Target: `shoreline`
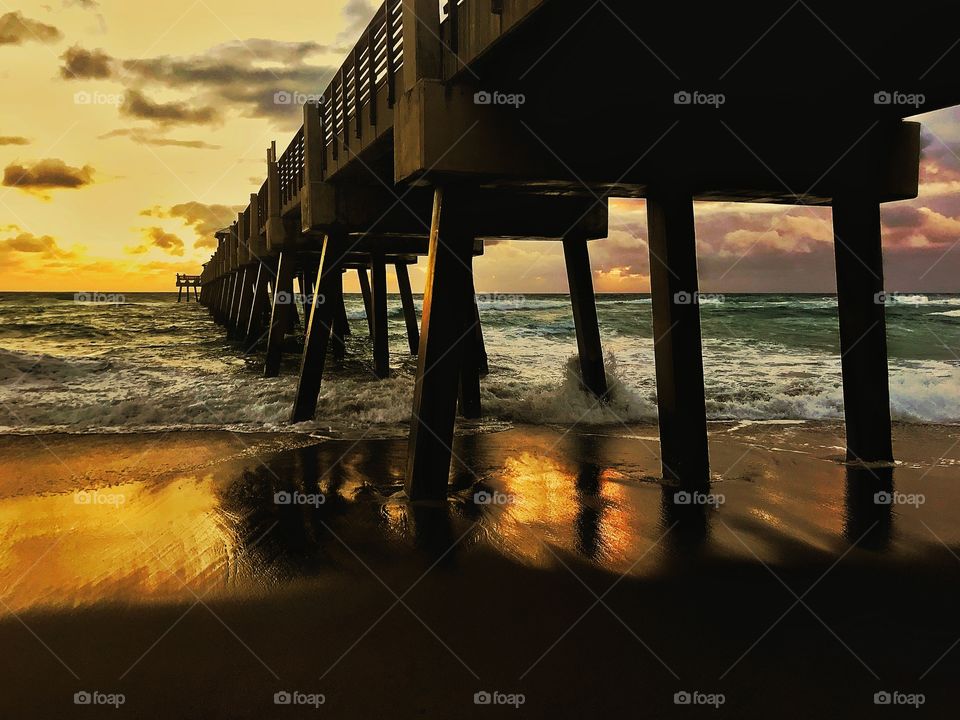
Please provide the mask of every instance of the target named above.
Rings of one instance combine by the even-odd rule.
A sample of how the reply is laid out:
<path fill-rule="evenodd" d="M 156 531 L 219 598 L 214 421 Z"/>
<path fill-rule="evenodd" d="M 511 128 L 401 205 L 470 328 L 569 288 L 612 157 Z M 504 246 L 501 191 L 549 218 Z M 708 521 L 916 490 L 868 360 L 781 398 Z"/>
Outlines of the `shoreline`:
<path fill-rule="evenodd" d="M 450 494 L 441 506 L 410 505 L 401 494 L 407 442 L 395 439 L 323 440 L 286 434 L 184 433 L 56 437 L 48 453 L 33 437 L 21 436 L 0 446 L 0 632 L 8 690 L 0 696 L 0 714 L 11 717 L 74 717 L 73 692 L 123 692 L 126 712 L 140 718 L 280 718 L 272 696 L 281 690 L 324 694 L 323 714 L 333 717 L 488 717 L 490 710 L 471 701 L 482 690 L 525 694 L 524 717 L 628 716 L 642 705 L 653 716 L 674 716 L 676 691 L 722 692 L 726 699 L 716 718 L 767 718 L 769 707 L 785 707 L 782 717 L 874 717 L 873 693 L 883 689 L 925 692 L 928 708 L 951 708 L 960 652 L 936 662 L 960 633 L 953 601 L 960 591 L 960 531 L 954 520 L 960 505 L 958 427 L 894 426 L 897 467 L 871 470 L 838 463 L 842 425 L 736 425 L 710 435 L 717 506 L 679 507 L 659 477 L 655 425 L 562 430 L 538 425 L 457 437 Z M 876 504 L 879 491 L 926 495 L 923 504 Z M 277 492 L 324 495 L 322 504 L 276 504 Z M 99 494 L 106 502 L 75 502 L 75 493 Z M 316 717 L 311 707 L 290 717 Z M 498 500 L 478 503 L 478 492 Z"/>

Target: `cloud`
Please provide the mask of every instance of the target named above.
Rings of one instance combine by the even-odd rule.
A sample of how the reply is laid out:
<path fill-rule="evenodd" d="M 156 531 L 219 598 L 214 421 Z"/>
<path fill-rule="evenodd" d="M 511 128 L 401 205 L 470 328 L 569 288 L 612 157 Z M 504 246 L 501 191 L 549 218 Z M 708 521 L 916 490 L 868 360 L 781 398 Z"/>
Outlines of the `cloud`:
<path fill-rule="evenodd" d="M 211 144 L 200 140 L 182 140 L 164 137 L 143 130 L 132 128 L 118 129 L 99 136 L 98 139 L 108 139 L 118 137 L 127 137 L 139 144 L 166 147 L 175 147 L 210 150 L 219 150 L 223 146 Z"/>
<path fill-rule="evenodd" d="M 63 7 L 71 7 L 76 6 L 85 9 L 95 9 L 99 7 L 99 3 L 95 0 L 63 0 Z"/>
<path fill-rule="evenodd" d="M 94 167 L 88 166 L 80 168 L 70 166 L 58 159 L 45 159 L 28 166 L 13 163 L 4 169 L 3 186 L 14 187 L 47 199 L 50 198 L 45 191 L 56 189 L 77 189 L 93 184 Z"/>
<path fill-rule="evenodd" d="M 210 125 L 220 121 L 220 116 L 214 107 L 209 106 L 193 108 L 183 102 L 176 102 L 164 103 L 152 101 L 139 91 L 130 89 L 126 92 L 123 104 L 120 109 L 121 115 L 141 119 L 149 120 L 163 126 L 178 124 Z"/>
<path fill-rule="evenodd" d="M 19 145 L 21 146 L 30 144 L 30 141 L 26 138 L 18 136 L 0 136 L 0 146 L 13 145 Z"/>
<path fill-rule="evenodd" d="M 128 254 L 142 254 L 153 248 L 158 248 L 166 252 L 171 255 L 178 256 L 184 256 L 184 242 L 176 235 L 166 232 L 161 227 L 155 227 L 141 228 L 143 236 L 147 243 L 135 246 L 129 246 L 125 249 Z"/>
<path fill-rule="evenodd" d="M 376 8 L 380 3 L 375 0 L 347 0 L 342 12 L 347 25 L 338 35 L 338 40 L 350 43 L 355 42 L 360 32 L 365 29 L 372 19 Z"/>
<path fill-rule="evenodd" d="M 192 94 L 193 102 L 208 106 L 238 110 L 243 117 L 267 119 L 280 129 L 295 128 L 302 120 L 302 110 L 297 104 L 278 102 L 274 98 L 279 92 L 311 94 L 325 89 L 337 68 L 307 63 L 308 59 L 319 54 L 341 53 L 342 49 L 313 42 L 284 42 L 255 38 L 222 44 L 194 56 L 167 56 L 123 61 L 113 75 L 139 92 L 146 87 L 158 87 Z"/>
<path fill-rule="evenodd" d="M 33 41 L 44 43 L 52 43 L 60 40 L 63 36 L 58 28 L 24 17 L 18 10 L 0 16 L 0 45 L 20 45 L 26 42 Z"/>
<path fill-rule="evenodd" d="M 0 252 L 30 253 L 46 259 L 62 259 L 74 257 L 75 253 L 61 248 L 53 237 L 47 235 L 37 236 L 27 232 L 21 232 L 16 236 L 0 241 Z"/>
<path fill-rule="evenodd" d="M 114 60 L 110 55 L 99 49 L 88 50 L 76 45 L 64 51 L 61 57 L 64 62 L 60 69 L 60 74 L 63 79 L 106 79 L 112 77 Z"/>
<path fill-rule="evenodd" d="M 194 248 L 211 248 L 216 246 L 215 232 L 229 225 L 235 220 L 238 213 L 246 208 L 243 206 L 230 206 L 215 204 L 205 204 L 197 202 L 189 202 L 175 205 L 169 208 L 155 207 L 141 211 L 140 216 L 160 218 L 176 218 L 181 220 L 195 231 L 197 238 L 194 244 Z"/>

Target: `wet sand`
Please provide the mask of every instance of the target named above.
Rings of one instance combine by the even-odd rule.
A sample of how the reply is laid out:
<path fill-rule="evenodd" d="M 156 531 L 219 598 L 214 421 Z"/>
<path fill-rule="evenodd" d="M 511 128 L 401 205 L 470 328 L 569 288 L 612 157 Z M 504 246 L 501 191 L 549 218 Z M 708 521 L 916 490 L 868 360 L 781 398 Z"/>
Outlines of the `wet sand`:
<path fill-rule="evenodd" d="M 852 468 L 841 463 L 842 428 L 833 424 L 711 424 L 711 455 L 715 478 L 709 505 L 683 505 L 660 481 L 656 428 L 644 426 L 586 429 L 532 427 L 457 437 L 455 479 L 447 505 L 410 507 L 403 498 L 404 441 L 215 433 L 77 436 L 6 436 L 0 446 L 0 643 L 0 718 L 86 717 L 106 713 L 140 718 L 427 717 L 797 717 L 877 717 L 876 691 L 925 694 L 923 707 L 891 709 L 917 717 L 944 717 L 956 705 L 954 679 L 960 668 L 960 542 L 960 427 L 899 425 L 895 428 L 896 468 Z M 75 706 L 74 692 L 123 693 L 122 708 Z M 524 694 L 520 709 L 473 704 L 478 691 Z M 321 708 L 273 704 L 278 691 L 324 694 Z M 676 706 L 677 691 L 724 695 L 720 708 Z M 892 493 L 894 505 L 875 502 L 876 492 Z"/>

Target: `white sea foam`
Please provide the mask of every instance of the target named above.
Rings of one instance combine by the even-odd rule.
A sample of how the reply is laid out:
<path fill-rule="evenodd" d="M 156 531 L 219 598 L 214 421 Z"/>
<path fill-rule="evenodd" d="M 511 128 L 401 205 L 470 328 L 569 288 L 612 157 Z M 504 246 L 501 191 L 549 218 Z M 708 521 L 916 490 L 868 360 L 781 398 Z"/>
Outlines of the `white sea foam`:
<path fill-rule="evenodd" d="M 405 346 L 403 315 L 391 306 L 390 321 L 393 373 L 387 380 L 377 381 L 365 366 L 370 350 L 360 298 L 350 297 L 347 311 L 357 319 L 349 342 L 351 362 L 327 368 L 314 422 L 290 426 L 289 415 L 296 387 L 296 358 L 290 353 L 281 378 L 263 379 L 260 356 L 244 357 L 201 308 L 149 301 L 119 308 L 46 306 L 41 314 L 27 304 L 9 321 L 10 302 L 0 307 L 0 431 L 125 431 L 182 428 L 229 428 L 239 430 L 320 430 L 353 435 L 404 435 L 411 416 L 414 365 Z M 491 421 L 554 424 L 614 424 L 656 421 L 656 388 L 647 298 L 601 297 L 599 305 L 610 390 L 608 402 L 601 404 L 581 388 L 577 375 L 576 344 L 567 297 L 531 297 L 515 310 L 481 309 L 492 372 L 482 381 L 483 414 Z M 732 300 L 754 314 L 728 320 L 711 337 L 705 324 L 704 359 L 708 418 L 738 420 L 841 419 L 843 411 L 839 356 L 828 338 L 835 320 L 803 319 L 784 336 L 770 320 L 800 305 L 834 302 L 826 297 L 768 300 L 753 297 Z M 960 366 L 942 345 L 956 343 L 955 321 L 941 317 L 934 336 L 903 347 L 909 359 L 890 354 L 890 395 L 893 418 L 911 422 L 960 422 Z M 912 315 L 893 332 L 908 332 Z M 942 305 L 954 298 L 934 298 L 930 303 Z M 957 318 L 960 309 L 936 313 Z M 915 311 L 927 316 L 930 307 Z"/>

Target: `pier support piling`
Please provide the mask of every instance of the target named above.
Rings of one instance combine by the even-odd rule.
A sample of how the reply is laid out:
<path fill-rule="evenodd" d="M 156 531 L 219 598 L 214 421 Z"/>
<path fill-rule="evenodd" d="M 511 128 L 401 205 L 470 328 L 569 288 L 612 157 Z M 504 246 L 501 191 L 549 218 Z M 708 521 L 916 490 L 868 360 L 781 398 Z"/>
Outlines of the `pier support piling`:
<path fill-rule="evenodd" d="M 383 253 L 373 253 L 370 260 L 372 293 L 371 297 L 373 308 L 373 342 L 374 374 L 381 379 L 389 376 L 389 346 L 387 316 L 386 270 Z"/>
<path fill-rule="evenodd" d="M 709 461 L 706 420 L 704 380 L 698 297 L 699 292 L 694 217 L 692 195 L 683 192 L 669 191 L 648 196 L 647 207 L 654 339 L 662 469 L 664 478 L 692 491 L 709 488 Z"/>
<path fill-rule="evenodd" d="M 407 268 L 405 264 L 399 263 L 395 265 L 398 287 L 402 305 L 411 355 L 417 355 L 419 344 L 419 326 Z"/>
<path fill-rule="evenodd" d="M 292 415 L 292 422 L 301 422 L 314 418 L 322 380 L 327 351 L 332 334 L 334 315 L 334 304 L 330 299 L 335 299 L 342 282 L 340 263 L 342 251 L 339 237 L 328 235 L 325 239 L 315 288 L 310 305 L 299 379 Z"/>
<path fill-rule="evenodd" d="M 258 343 L 262 331 L 263 315 L 269 300 L 267 285 L 268 285 L 268 276 L 273 273 L 266 259 L 261 259 L 258 264 L 255 284 L 254 285 L 250 313 L 247 323 L 245 337 L 245 343 L 249 351 Z"/>
<path fill-rule="evenodd" d="M 330 293 L 324 300 L 331 305 L 332 319 L 332 326 L 331 341 L 334 358 L 343 359 L 346 352 L 345 335 L 349 333 L 349 326 L 347 322 L 343 294 L 343 271 L 337 273 L 336 277 L 331 279 L 328 289 Z"/>
<path fill-rule="evenodd" d="M 467 206 L 459 192 L 439 188 L 435 191 L 421 332 L 406 472 L 406 491 L 410 501 L 445 499 L 450 466 L 466 318 L 472 318 L 472 312 L 466 303 L 467 293 L 463 290 L 472 285 L 471 266 L 473 239 L 471 230 L 460 223 Z"/>
<path fill-rule="evenodd" d="M 606 399 L 607 387 L 600 334 L 587 240 L 581 237 L 569 236 L 563 239 L 563 245 L 568 282 L 573 311 L 577 340 L 581 382 L 584 388 L 600 399 Z"/>
<path fill-rule="evenodd" d="M 480 376 L 484 377 L 489 374 L 489 369 L 488 356 L 486 352 L 482 326 L 479 311 L 479 307 L 475 292 L 472 299 L 474 314 L 476 351 L 477 355 L 479 372 Z"/>
<path fill-rule="evenodd" d="M 241 272 L 241 287 L 240 296 L 238 304 L 238 312 L 235 325 L 232 336 L 239 340 L 245 340 L 249 322 L 250 312 L 253 300 L 253 279 L 255 272 L 253 265 L 248 265 Z"/>
<path fill-rule="evenodd" d="M 480 377 L 481 371 L 481 346 L 478 340 L 478 312 L 476 303 L 471 254 L 466 260 L 468 266 L 461 301 L 463 309 L 462 346 L 460 369 L 459 395 L 458 402 L 460 415 L 467 419 L 476 419 L 481 417 Z"/>
<path fill-rule="evenodd" d="M 847 454 L 848 461 L 881 462 L 893 461 L 888 376 L 888 370 L 879 203 L 868 197 L 837 197 L 833 202 L 838 304 Z"/>
<path fill-rule="evenodd" d="M 372 296 L 370 284 L 368 277 L 367 270 L 363 268 L 358 268 L 357 273 L 363 299 L 367 323 L 370 336 L 373 339 L 374 331 Z"/>
<path fill-rule="evenodd" d="M 270 325 L 264 371 L 264 377 L 275 377 L 279 375 L 284 337 L 291 325 L 293 308 L 293 283 L 295 271 L 296 261 L 294 252 L 288 250 L 280 253 L 277 266 L 277 275 L 274 290 Z"/>

